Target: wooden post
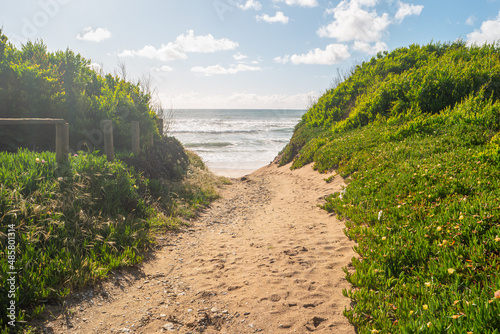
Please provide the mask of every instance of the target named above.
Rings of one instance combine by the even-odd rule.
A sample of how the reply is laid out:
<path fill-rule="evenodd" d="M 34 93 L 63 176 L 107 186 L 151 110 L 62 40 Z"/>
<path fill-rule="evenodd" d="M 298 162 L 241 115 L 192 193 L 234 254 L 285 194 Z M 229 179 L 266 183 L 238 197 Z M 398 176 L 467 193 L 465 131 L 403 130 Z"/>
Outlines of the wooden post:
<path fill-rule="evenodd" d="M 157 126 L 160 136 L 163 137 L 164 133 L 164 120 L 160 118 L 157 121 Z"/>
<path fill-rule="evenodd" d="M 113 133 L 113 128 L 112 121 L 110 120 L 105 120 L 102 122 L 104 137 L 104 151 L 107 156 L 107 160 L 111 162 L 114 161 L 114 154 Z"/>
<path fill-rule="evenodd" d="M 68 158 L 69 150 L 69 124 L 64 122 L 65 123 L 56 123 L 56 159 L 57 163 L 61 164 L 67 162 Z"/>
<path fill-rule="evenodd" d="M 139 155 L 140 147 L 140 130 L 139 121 L 132 121 L 131 124 L 132 144 L 132 152 L 137 155 L 138 153 Z"/>

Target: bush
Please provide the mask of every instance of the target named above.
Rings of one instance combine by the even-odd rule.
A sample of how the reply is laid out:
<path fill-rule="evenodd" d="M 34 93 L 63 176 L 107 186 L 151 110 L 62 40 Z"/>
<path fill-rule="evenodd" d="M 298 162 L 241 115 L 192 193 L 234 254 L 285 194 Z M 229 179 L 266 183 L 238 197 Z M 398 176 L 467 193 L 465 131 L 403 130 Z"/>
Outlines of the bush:
<path fill-rule="evenodd" d="M 69 164 L 62 169 L 57 167 L 54 153 L 35 153 L 22 150 L 16 154 L 0 153 L 1 164 L 0 169 L 0 206 L 2 231 L 6 231 L 8 226 L 15 226 L 16 254 L 15 267 L 17 286 L 22 293 L 15 294 L 19 320 L 24 320 L 25 315 L 34 316 L 42 310 L 43 304 L 63 297 L 73 288 L 103 277 L 113 268 L 136 263 L 141 260 L 140 252 L 147 248 L 149 241 L 147 220 L 153 213 L 139 196 L 136 177 L 120 162 L 108 163 L 105 158 L 93 155 L 80 155 L 70 158 Z M 9 265 L 5 252 L 7 248 L 7 236 L 3 233 L 0 238 L 1 247 L 0 254 L 0 296 L 2 305 L 7 305 L 7 283 Z M 6 309 L 1 309 L 0 326 L 5 325 Z"/>
<path fill-rule="evenodd" d="M 359 87 L 349 94 L 338 88 L 325 94 L 320 100 L 334 97 L 339 101 L 355 101 L 353 108 L 341 103 L 333 107 L 350 111 L 339 118 L 326 119 L 319 113 L 320 103 L 305 114 L 299 130 L 308 140 L 300 143 L 300 150 L 293 141 L 288 145 L 295 145 L 294 169 L 312 161 L 316 170 L 323 171 L 335 168 L 346 180 L 347 186 L 342 193 L 331 194 L 323 208 L 335 213 L 346 222 L 346 234 L 357 241 L 356 251 L 360 257 L 353 260 L 355 273 L 345 272 L 353 288 L 343 293 L 353 300 L 353 308 L 344 312 L 361 333 L 413 333 L 418 332 L 441 333 L 500 333 L 500 293 L 500 181 L 499 158 L 500 104 L 498 92 L 500 65 L 499 49 L 494 46 L 468 47 L 460 43 L 404 48 L 377 57 L 357 68 L 356 72 L 341 85 Z M 323 129 L 320 136 L 307 133 L 311 127 Z"/>

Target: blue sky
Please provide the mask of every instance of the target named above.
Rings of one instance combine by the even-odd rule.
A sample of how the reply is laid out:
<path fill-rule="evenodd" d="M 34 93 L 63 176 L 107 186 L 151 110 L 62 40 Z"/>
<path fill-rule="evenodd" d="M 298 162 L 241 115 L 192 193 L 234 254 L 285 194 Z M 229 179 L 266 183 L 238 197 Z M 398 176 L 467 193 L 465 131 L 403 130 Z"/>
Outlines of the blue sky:
<path fill-rule="evenodd" d="M 0 0 L 0 22 L 6 35 L 18 46 L 27 41 L 41 39 L 52 50 L 71 49 L 81 54 L 106 73 L 116 73 L 121 62 L 126 65 L 129 79 L 136 80 L 149 76 L 156 88 L 157 96 L 165 108 L 250 108 L 303 109 L 329 87 L 337 73 L 369 59 L 379 51 L 390 50 L 415 43 L 446 42 L 461 38 L 471 43 L 482 44 L 500 39 L 500 0 L 355 0 L 333 1 L 308 0 L 87 0 Z"/>

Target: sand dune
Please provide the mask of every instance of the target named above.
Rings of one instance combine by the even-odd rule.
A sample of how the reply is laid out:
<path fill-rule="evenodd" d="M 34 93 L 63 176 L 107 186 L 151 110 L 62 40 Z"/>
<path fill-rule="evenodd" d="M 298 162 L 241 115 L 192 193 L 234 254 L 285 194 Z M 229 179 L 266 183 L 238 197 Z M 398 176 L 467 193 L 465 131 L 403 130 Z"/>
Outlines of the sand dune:
<path fill-rule="evenodd" d="M 350 260 L 355 254 L 352 249 L 353 243 L 342 232 L 344 224 L 316 206 L 326 195 L 341 189 L 342 179 L 338 176 L 329 185 L 323 180 L 330 175 L 316 173 L 310 166 L 291 172 L 288 165 L 280 168 L 270 165 L 228 185 L 221 192 L 222 197 L 218 200 L 187 228 L 180 233 L 170 234 L 161 240 L 155 255 L 136 271 L 124 270 L 115 273 L 111 281 L 80 294 L 68 302 L 67 316 L 55 313 L 58 319 L 46 322 L 42 327 L 55 333 L 158 333 L 162 332 L 195 333 L 310 333 L 356 333 L 342 314 L 344 308 L 349 307 L 349 299 L 342 296 L 342 289 L 349 288 L 342 268 L 350 265 Z"/>

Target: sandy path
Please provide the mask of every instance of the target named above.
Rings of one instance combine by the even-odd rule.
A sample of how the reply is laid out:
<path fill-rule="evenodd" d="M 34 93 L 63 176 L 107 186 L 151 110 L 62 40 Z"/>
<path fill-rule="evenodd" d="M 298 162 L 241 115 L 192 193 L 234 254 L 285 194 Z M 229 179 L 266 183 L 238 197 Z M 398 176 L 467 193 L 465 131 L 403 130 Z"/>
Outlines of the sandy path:
<path fill-rule="evenodd" d="M 342 231 L 344 224 L 316 206 L 324 196 L 340 189 L 343 180 L 338 176 L 328 185 L 324 180 L 328 175 L 320 175 L 309 166 L 293 172 L 287 167 L 278 168 L 274 165 L 259 170 L 242 180 L 236 180 L 220 192 L 222 197 L 186 230 L 162 240 L 154 258 L 146 262 L 138 272 L 121 271 L 101 287 L 81 293 L 76 299 L 69 302 L 67 315 L 58 315 L 56 310 L 52 310 L 58 319 L 43 324 L 43 331 L 49 333 L 155 333 L 163 332 L 194 333 L 307 333 L 311 332 L 348 333 L 355 332 L 342 314 L 345 307 L 349 307 L 349 299 L 342 296 L 342 289 L 349 287 L 342 269 L 355 254 L 352 249 L 353 243 L 346 238 Z"/>

